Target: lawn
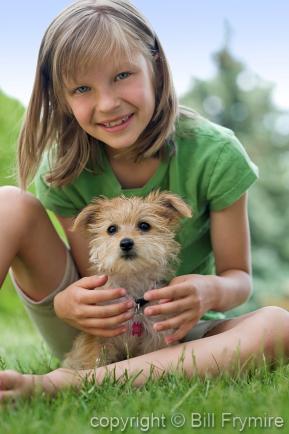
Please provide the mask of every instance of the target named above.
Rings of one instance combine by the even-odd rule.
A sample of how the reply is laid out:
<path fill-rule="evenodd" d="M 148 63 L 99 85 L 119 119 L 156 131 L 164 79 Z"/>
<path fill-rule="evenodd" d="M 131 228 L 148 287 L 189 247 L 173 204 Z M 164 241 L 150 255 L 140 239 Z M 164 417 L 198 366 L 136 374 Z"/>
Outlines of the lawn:
<path fill-rule="evenodd" d="M 42 394 L 30 399 L 23 399 L 15 404 L 8 404 L 0 409 L 0 433 L 11 434 L 67 434 L 78 434 L 98 432 L 126 432 L 130 433 L 149 432 L 155 433 L 160 432 L 175 433 L 180 432 L 219 433 L 249 432 L 260 433 L 289 432 L 288 422 L 289 390 L 289 366 L 279 366 L 272 373 L 265 365 L 254 372 L 231 379 L 225 376 L 213 379 L 186 378 L 180 374 L 167 375 L 155 382 L 151 381 L 144 387 L 135 389 L 128 380 L 123 384 L 108 379 L 100 386 L 86 384 L 80 393 L 70 390 L 60 393 L 53 399 Z M 7 279 L 0 293 L 0 319 L 1 341 L 0 347 L 1 369 L 11 368 L 26 372 L 43 373 L 58 366 L 58 361 L 52 357 L 30 323 L 22 306 L 12 288 L 11 281 Z"/>

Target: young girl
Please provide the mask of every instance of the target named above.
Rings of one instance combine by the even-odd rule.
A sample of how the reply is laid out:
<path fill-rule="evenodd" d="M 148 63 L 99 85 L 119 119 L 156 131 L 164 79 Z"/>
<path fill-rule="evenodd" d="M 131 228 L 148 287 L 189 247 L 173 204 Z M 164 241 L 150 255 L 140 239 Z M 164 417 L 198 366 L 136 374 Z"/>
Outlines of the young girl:
<path fill-rule="evenodd" d="M 287 357 L 289 350 L 289 313 L 279 308 L 269 307 L 226 321 L 221 313 L 245 302 L 251 291 L 249 231 L 247 215 L 247 190 L 257 177 L 255 167 L 232 132 L 209 122 L 190 110 L 178 107 L 167 61 L 158 38 L 144 17 L 126 0 L 80 0 L 63 11 L 50 25 L 41 44 L 33 92 L 20 138 L 18 158 L 21 189 L 6 186 L 0 189 L 0 282 L 4 280 L 9 268 L 17 290 L 31 316 L 51 350 L 61 359 L 71 347 L 73 340 L 80 330 L 101 337 L 115 336 L 126 332 L 126 321 L 133 315 L 133 302 L 126 302 L 103 305 L 106 301 L 116 300 L 126 292 L 126 288 L 96 289 L 105 283 L 107 276 L 94 276 L 89 272 L 88 241 L 82 234 L 70 231 L 75 216 L 96 196 L 138 195 L 144 196 L 153 189 L 169 190 L 182 196 L 192 208 L 193 216 L 180 228 L 179 239 L 182 245 L 181 262 L 176 277 L 164 288 L 146 291 L 145 298 L 159 303 L 144 310 L 145 315 L 167 314 L 171 319 L 155 324 L 155 331 L 170 329 L 176 330 L 167 338 L 168 348 L 90 371 L 73 371 L 61 368 L 43 376 L 25 375 L 12 371 L 0 372 L 0 395 L 2 399 L 32 393 L 38 386 L 51 393 L 65 386 L 80 385 L 83 378 L 88 376 L 101 383 L 106 373 L 114 371 L 118 379 L 125 373 L 134 374 L 141 371 L 134 381 L 136 385 L 145 383 L 154 366 L 154 376 L 177 369 L 182 357 L 182 368 L 187 375 L 214 375 L 224 371 L 234 372 L 236 353 L 241 366 L 253 357 L 257 363 L 265 356 L 268 361 L 275 360 L 279 349 Z M 59 238 L 44 208 L 54 211 L 67 236 L 69 247 Z M 24 190 L 36 174 L 37 199 Z"/>

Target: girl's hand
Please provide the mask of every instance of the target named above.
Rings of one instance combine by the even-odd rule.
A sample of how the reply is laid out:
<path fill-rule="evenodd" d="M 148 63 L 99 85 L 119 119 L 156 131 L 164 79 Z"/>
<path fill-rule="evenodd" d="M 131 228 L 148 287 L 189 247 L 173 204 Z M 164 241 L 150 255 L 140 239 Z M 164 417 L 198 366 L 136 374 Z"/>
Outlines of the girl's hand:
<path fill-rule="evenodd" d="M 207 282 L 210 276 L 192 275 L 177 276 L 165 287 L 148 291 L 144 295 L 145 299 L 151 301 L 159 300 L 159 304 L 149 306 L 144 309 L 144 314 L 148 316 L 161 315 L 167 315 L 171 318 L 154 324 L 155 331 L 162 331 L 175 328 L 175 332 L 165 338 L 167 344 L 173 343 L 183 338 L 199 320 L 205 312 L 209 310 L 212 304 L 211 298 L 209 294 Z"/>
<path fill-rule="evenodd" d="M 60 368 L 43 375 L 23 374 L 12 370 L 8 370 L 0 372 L 0 404 L 7 401 L 13 401 L 20 397 L 31 396 L 35 393 L 40 392 L 44 392 L 51 395 L 55 395 L 60 390 L 70 387 L 78 388 L 81 387 L 83 378 L 81 376 L 77 371 L 69 369 Z"/>
<path fill-rule="evenodd" d="M 32 394 L 34 390 L 34 385 L 35 387 L 33 375 L 25 375 L 12 370 L 8 370 L 0 372 L 0 403 L 5 401 L 12 400 L 22 396 L 28 396 Z"/>
<path fill-rule="evenodd" d="M 133 317 L 133 311 L 134 301 L 127 299 L 113 303 L 113 301 L 125 296 L 127 291 L 123 288 L 105 289 L 98 289 L 105 284 L 107 280 L 106 276 L 92 276 L 85 277 L 75 282 L 56 295 L 54 299 L 54 308 L 57 316 L 72 326 L 87 333 L 97 336 L 106 337 L 118 336 L 128 330 L 124 323 Z"/>

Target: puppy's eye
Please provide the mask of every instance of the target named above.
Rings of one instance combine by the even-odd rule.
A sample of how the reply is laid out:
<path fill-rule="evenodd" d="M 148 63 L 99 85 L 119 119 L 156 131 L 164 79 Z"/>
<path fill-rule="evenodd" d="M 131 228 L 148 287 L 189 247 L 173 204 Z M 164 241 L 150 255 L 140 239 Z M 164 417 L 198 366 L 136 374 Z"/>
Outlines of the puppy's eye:
<path fill-rule="evenodd" d="M 116 225 L 112 225 L 108 227 L 107 232 L 108 234 L 112 235 L 116 233 L 118 229 Z"/>
<path fill-rule="evenodd" d="M 138 227 L 140 230 L 146 232 L 144 231 L 149 231 L 151 227 L 149 223 L 145 222 L 140 222 L 138 225 Z"/>

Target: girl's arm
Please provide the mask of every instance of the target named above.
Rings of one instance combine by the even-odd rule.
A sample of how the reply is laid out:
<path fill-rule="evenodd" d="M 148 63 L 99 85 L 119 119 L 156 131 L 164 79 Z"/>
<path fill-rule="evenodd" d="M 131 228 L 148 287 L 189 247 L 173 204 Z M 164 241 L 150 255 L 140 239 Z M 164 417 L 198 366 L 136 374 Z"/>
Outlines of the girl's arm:
<path fill-rule="evenodd" d="M 74 223 L 75 217 L 63 217 L 58 215 L 56 216 L 62 227 L 64 231 L 66 236 L 74 259 L 81 277 L 85 277 L 93 274 L 90 269 L 89 256 L 89 242 L 88 238 L 84 236 L 84 234 L 79 231 L 72 232 L 71 229 Z"/>
<path fill-rule="evenodd" d="M 250 236 L 247 209 L 247 193 L 229 207 L 217 212 L 211 212 L 211 236 L 216 266 L 216 276 L 210 276 L 209 282 L 210 290 L 212 293 L 213 302 L 210 309 L 218 311 L 226 311 L 245 302 L 252 292 L 251 273 Z"/>
<path fill-rule="evenodd" d="M 182 339 L 208 310 L 225 311 L 241 304 L 247 299 L 251 292 L 250 259 L 250 239 L 247 212 L 247 193 L 232 205 L 221 211 L 211 213 L 211 236 L 216 265 L 216 275 L 202 275 L 190 274 L 174 278 L 167 287 L 146 292 L 144 296 L 147 300 L 158 300 L 162 303 L 145 308 L 144 313 L 149 316 L 164 314 L 169 316 L 170 319 L 154 324 L 155 330 L 175 329 L 174 333 L 166 338 L 166 343 L 172 343 Z"/>

